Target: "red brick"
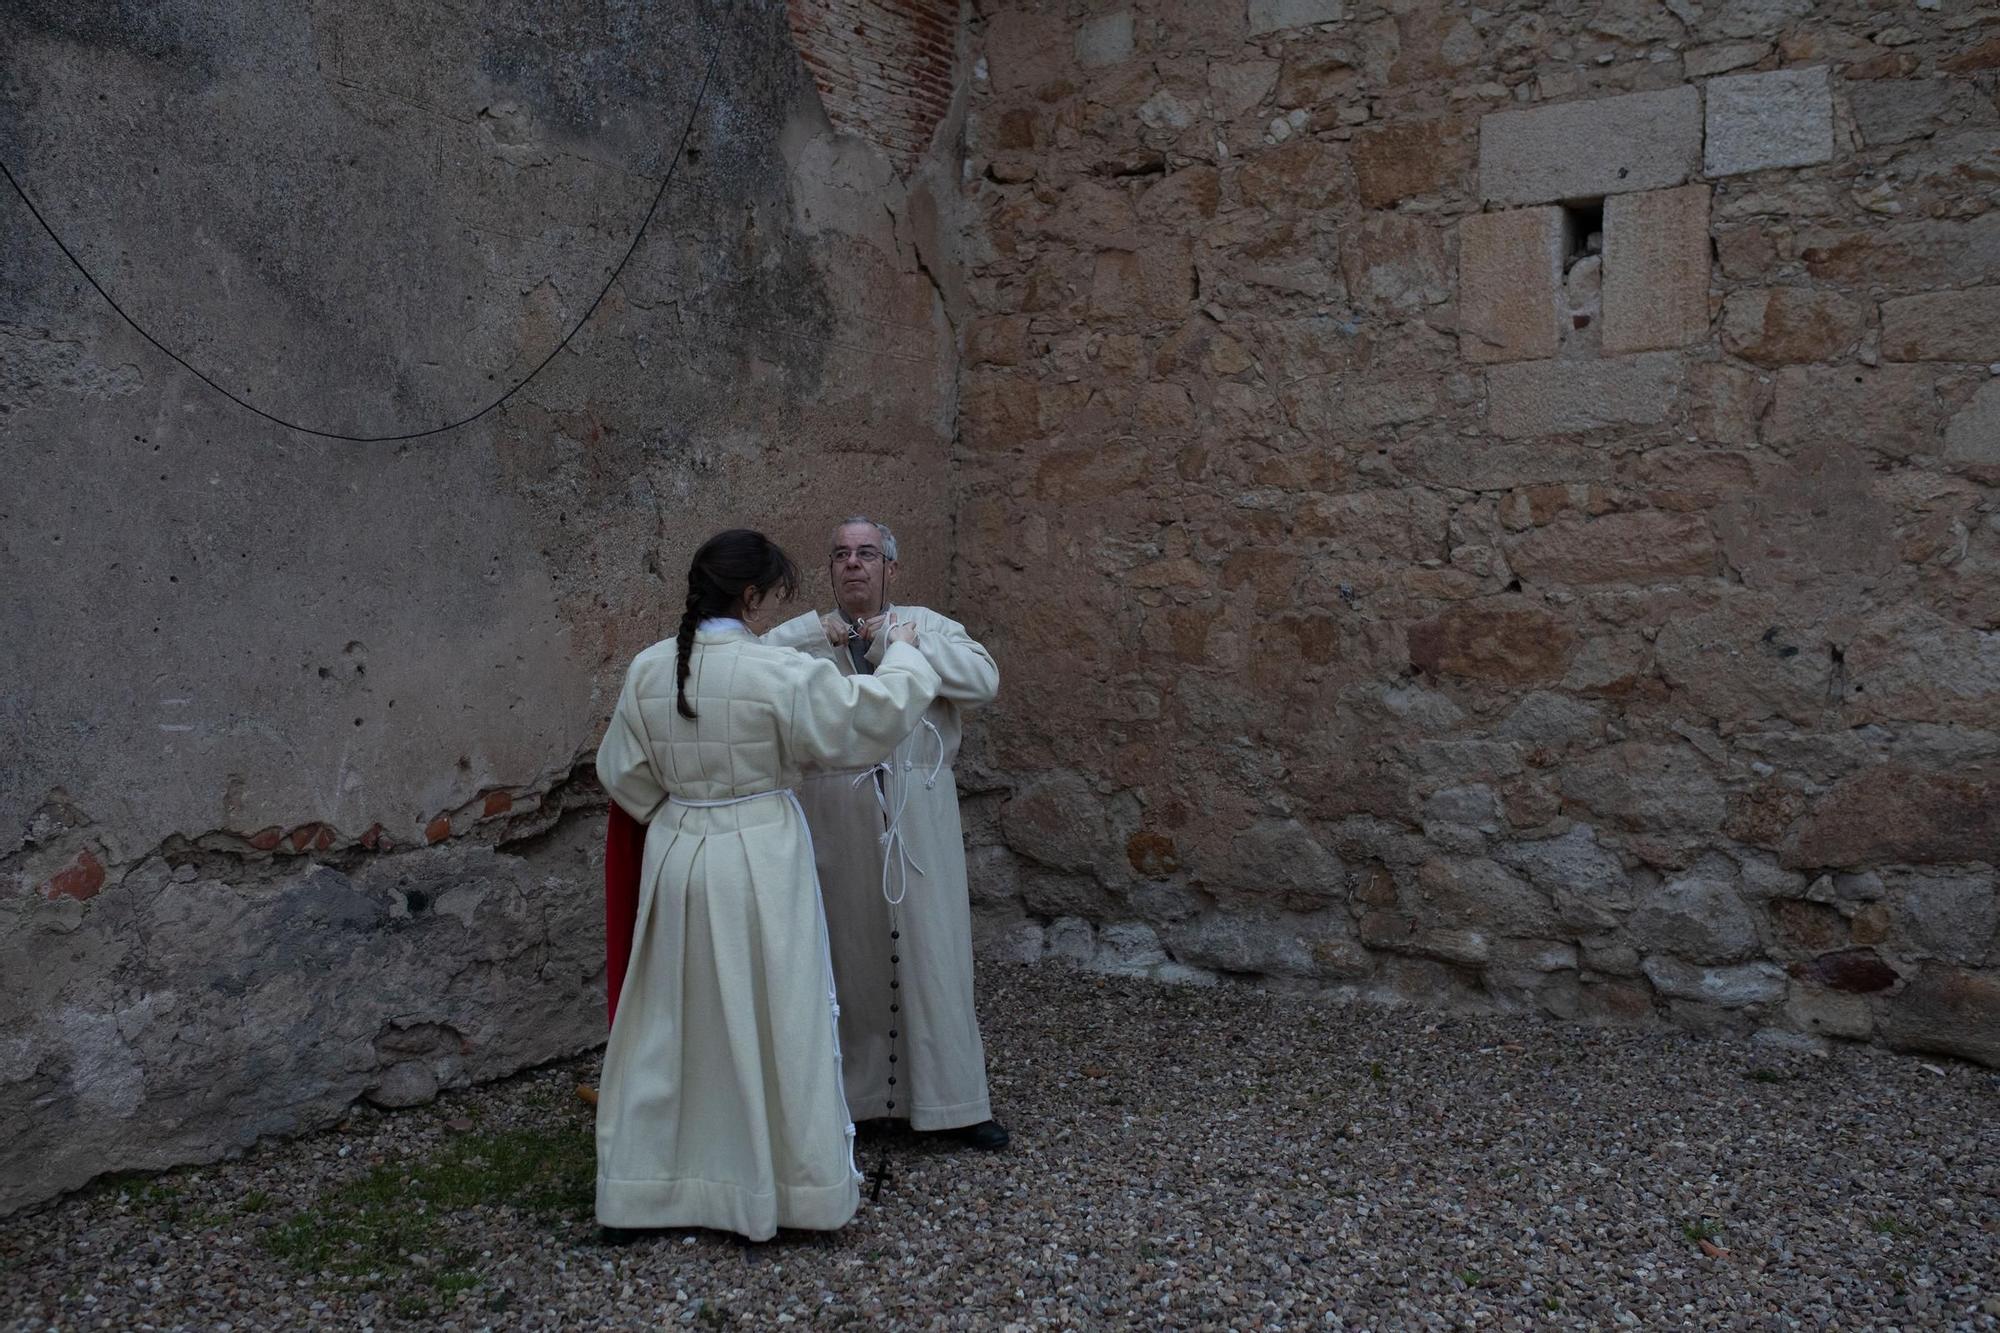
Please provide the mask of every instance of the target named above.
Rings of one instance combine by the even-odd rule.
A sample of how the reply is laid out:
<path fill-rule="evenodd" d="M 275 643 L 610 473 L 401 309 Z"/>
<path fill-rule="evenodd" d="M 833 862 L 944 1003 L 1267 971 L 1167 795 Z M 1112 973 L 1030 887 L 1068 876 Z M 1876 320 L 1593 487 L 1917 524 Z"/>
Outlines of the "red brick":
<path fill-rule="evenodd" d="M 105 868 L 94 853 L 87 849 L 78 854 L 69 866 L 52 877 L 41 886 L 41 895 L 49 899 L 67 897 L 82 901 L 92 898 L 100 891 L 106 880 Z"/>
<path fill-rule="evenodd" d="M 481 818 L 490 818 L 507 813 L 512 808 L 513 800 L 511 794 L 503 790 L 486 793 Z"/>
<path fill-rule="evenodd" d="M 429 822 L 425 830 L 425 835 L 427 843 L 435 844 L 449 838 L 452 833 L 452 826 L 449 816 L 441 815 Z"/>
<path fill-rule="evenodd" d="M 261 851 L 272 851 L 278 847 L 283 837 L 283 832 L 273 825 L 247 836 L 245 840 L 254 848 Z"/>
<path fill-rule="evenodd" d="M 312 845 L 319 833 L 321 826 L 316 823 L 307 823 L 293 829 L 288 836 L 289 849 L 295 853 L 303 852 Z"/>

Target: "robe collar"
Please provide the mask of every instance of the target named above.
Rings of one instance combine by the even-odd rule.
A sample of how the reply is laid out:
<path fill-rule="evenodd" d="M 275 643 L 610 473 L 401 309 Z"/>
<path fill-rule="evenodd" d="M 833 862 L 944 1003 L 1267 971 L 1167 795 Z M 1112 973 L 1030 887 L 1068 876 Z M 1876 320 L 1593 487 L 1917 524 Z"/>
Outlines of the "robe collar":
<path fill-rule="evenodd" d="M 754 638 L 754 634 L 746 624 L 740 620 L 728 617 L 710 617 L 697 625 L 696 641 L 708 643 L 725 642 Z"/>

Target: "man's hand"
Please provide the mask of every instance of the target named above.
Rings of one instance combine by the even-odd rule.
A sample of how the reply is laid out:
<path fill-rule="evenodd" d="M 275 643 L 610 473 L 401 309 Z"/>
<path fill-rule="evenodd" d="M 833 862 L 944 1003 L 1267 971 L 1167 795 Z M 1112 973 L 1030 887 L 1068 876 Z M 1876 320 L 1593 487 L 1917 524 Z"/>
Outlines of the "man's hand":
<path fill-rule="evenodd" d="M 869 617 L 851 626 L 838 612 L 827 614 L 821 618 L 822 627 L 830 645 L 837 647 L 845 645 L 852 638 L 858 638 L 864 643 L 871 643 L 884 628 L 886 613 Z"/>
<path fill-rule="evenodd" d="M 900 622 L 891 619 L 888 632 L 889 640 L 893 643 L 903 643 L 915 647 L 918 642 L 917 628 L 913 620 Z M 877 621 L 883 618 L 877 616 Z"/>

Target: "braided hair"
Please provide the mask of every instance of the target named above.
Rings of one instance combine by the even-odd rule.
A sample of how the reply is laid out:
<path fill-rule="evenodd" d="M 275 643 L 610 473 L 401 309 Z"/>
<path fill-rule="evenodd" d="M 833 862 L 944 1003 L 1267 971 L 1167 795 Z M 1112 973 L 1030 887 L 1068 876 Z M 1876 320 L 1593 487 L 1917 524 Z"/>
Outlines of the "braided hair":
<path fill-rule="evenodd" d="M 730 529 L 711 537 L 694 555 L 688 571 L 688 593 L 677 636 L 677 708 L 680 715 L 691 720 L 697 716 L 685 693 L 696 629 L 705 618 L 740 616 L 747 591 L 768 595 L 777 588 L 786 599 L 797 593 L 798 572 L 794 563 L 778 545 L 754 530 Z"/>

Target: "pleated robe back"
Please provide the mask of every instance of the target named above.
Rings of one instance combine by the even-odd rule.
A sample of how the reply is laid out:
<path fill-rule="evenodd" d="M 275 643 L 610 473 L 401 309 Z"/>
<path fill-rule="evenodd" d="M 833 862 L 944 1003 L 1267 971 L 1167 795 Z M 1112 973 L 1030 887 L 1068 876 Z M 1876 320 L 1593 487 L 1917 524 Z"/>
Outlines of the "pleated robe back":
<path fill-rule="evenodd" d="M 859 1202 L 851 1132 L 839 1071 L 837 1010 L 810 833 L 792 795 L 804 768 L 877 762 L 918 722 L 938 687 L 937 673 L 914 647 L 891 645 L 874 677 L 844 676 L 830 663 L 756 642 L 745 630 L 723 630 L 696 636 L 687 693 L 698 719 L 681 718 L 675 706 L 676 643 L 657 644 L 634 660 L 597 759 L 598 774 L 613 801 L 648 828 L 630 958 L 607 1048 L 599 1095 L 597 1216 L 606 1226 L 709 1227 L 767 1240 L 780 1227 L 833 1230 L 851 1218 Z"/>

